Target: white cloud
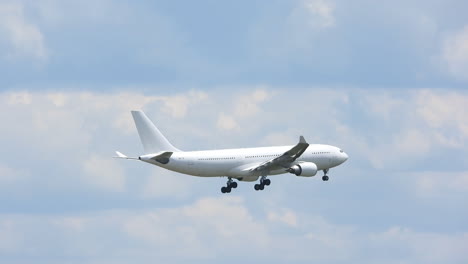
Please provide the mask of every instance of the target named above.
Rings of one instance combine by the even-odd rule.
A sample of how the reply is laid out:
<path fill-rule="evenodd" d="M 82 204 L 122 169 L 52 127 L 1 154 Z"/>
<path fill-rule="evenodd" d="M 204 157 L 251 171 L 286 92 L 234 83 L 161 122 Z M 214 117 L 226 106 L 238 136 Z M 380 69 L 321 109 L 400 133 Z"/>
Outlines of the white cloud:
<path fill-rule="evenodd" d="M 30 172 L 25 169 L 12 168 L 4 164 L 0 163 L 0 189 L 4 192 L 14 190 L 13 193 L 18 193 L 23 191 L 21 187 L 27 184 L 31 179 Z"/>
<path fill-rule="evenodd" d="M 0 133 L 4 152 L 15 151 L 12 156 L 16 157 L 21 152 L 22 158 L 28 160 L 28 164 L 34 172 L 30 179 L 40 185 L 50 181 L 46 188 L 50 190 L 72 189 L 78 191 L 87 188 L 120 192 L 127 190 L 125 177 L 121 161 L 118 163 L 110 158 L 115 150 L 121 147 L 120 143 L 123 139 L 132 137 L 135 148 L 139 149 L 139 142 L 129 110 L 144 108 L 148 106 L 160 112 L 158 116 L 168 112 L 171 117 L 183 118 L 197 103 L 207 98 L 205 93 L 194 91 L 167 96 L 147 96 L 137 93 L 127 93 L 109 94 L 85 92 L 54 92 L 36 93 L 24 91 L 20 92 L 4 92 L 0 94 L 0 119 L 7 125 L 3 127 Z M 53 160 L 54 166 L 62 167 L 68 163 L 67 176 L 52 174 L 48 176 L 46 181 L 39 181 L 43 177 L 36 169 Z M 12 177 L 12 170 L 9 161 L 5 161 L 2 178 L 4 182 Z M 17 191 L 22 190 L 21 185 L 25 182 L 8 180 L 8 187 L 15 187 Z M 112 138 L 121 138 L 110 144 Z"/>
<path fill-rule="evenodd" d="M 7 51 L 7 57 L 31 57 L 42 61 L 47 59 L 47 51 L 45 45 L 44 37 L 38 26 L 32 23 L 25 17 L 23 5 L 20 3 L 6 1 L 8 2 L 0 3 L 0 35 L 5 37 L 0 39 L 6 39 L 12 47 L 12 51 Z"/>
<path fill-rule="evenodd" d="M 465 81 L 468 80 L 468 24 L 459 31 L 449 35 L 443 40 L 442 58 L 446 64 L 448 68 L 448 72 L 457 78 Z"/>
<path fill-rule="evenodd" d="M 331 1 L 325 0 L 303 0 L 303 4 L 310 16 L 307 22 L 311 26 L 315 28 L 326 28 L 334 26 L 335 22 L 335 18 L 333 14 L 335 6 Z"/>
<path fill-rule="evenodd" d="M 52 93 L 47 95 L 48 99 L 56 106 L 58 107 L 62 107 L 65 106 L 65 105 L 69 99 L 67 95 L 63 93 Z"/>
<path fill-rule="evenodd" d="M 254 116 L 260 111 L 260 104 L 268 100 L 273 94 L 265 90 L 260 88 L 239 97 L 235 99 L 234 104 L 235 109 L 233 115 L 239 118 L 245 118 L 249 117 Z"/>
<path fill-rule="evenodd" d="M 73 215 L 28 215 L 20 214 L 0 215 L 0 250 L 3 256 L 15 259 L 14 252 L 21 252 L 23 257 L 35 256 L 39 252 L 63 259 L 85 256 L 90 262 L 99 260 L 106 262 L 119 258 L 123 263 L 152 261 L 156 257 L 160 260 L 169 259 L 173 262 L 196 261 L 217 262 L 221 259 L 249 256 L 251 260 L 290 262 L 295 261 L 317 261 L 323 263 L 350 262 L 371 263 L 379 262 L 396 263 L 404 262 L 413 263 L 462 263 L 467 260 L 466 252 L 468 243 L 468 234 L 463 232 L 449 233 L 415 231 L 403 226 L 389 226 L 370 232 L 350 226 L 334 224 L 320 216 L 297 213 L 276 207 L 270 208 L 267 215 L 256 214 L 255 209 L 248 207 L 249 202 L 239 196 L 201 198 L 193 202 L 171 208 L 153 208 L 141 210 L 114 210 Z M 277 222 L 287 223 L 286 230 Z M 295 228 L 293 232 L 287 232 L 291 227 Z"/>
<path fill-rule="evenodd" d="M 400 153 L 404 153 L 404 155 L 417 155 L 424 154 L 424 155 L 428 153 L 431 147 L 431 138 L 425 132 L 418 129 L 413 128 L 409 128 L 395 135 L 394 139 L 393 146 L 396 152 Z"/>
<path fill-rule="evenodd" d="M 303 132 L 300 132 L 300 129 L 295 129 L 294 131 L 286 130 L 286 132 L 275 132 L 267 133 L 262 141 L 262 144 L 266 146 L 274 146 L 287 145 L 291 145 L 294 143 L 293 138 L 289 135 L 298 135 Z M 306 140 L 309 140 L 309 137 L 306 137 Z"/>
<path fill-rule="evenodd" d="M 163 111 L 167 113 L 172 115 L 172 117 L 177 118 L 181 118 L 185 117 L 189 108 L 195 104 L 201 102 L 207 98 L 207 94 L 203 92 L 197 91 L 191 91 L 186 94 L 173 96 L 164 97 L 158 98 L 164 102 L 164 106 Z"/>
<path fill-rule="evenodd" d="M 89 184 L 95 187 L 106 190 L 120 192 L 125 191 L 125 177 L 124 172 L 120 164 L 116 161 L 109 157 L 101 157 L 94 155 L 85 161 L 83 166 L 84 174 L 83 179 Z"/>
<path fill-rule="evenodd" d="M 233 147 L 267 145 L 293 144 L 301 133 L 310 143 L 328 143 L 342 147 L 351 154 L 351 158 L 372 163 L 374 167 L 382 169 L 408 165 L 431 157 L 439 148 L 454 148 L 461 151 L 466 144 L 468 133 L 465 106 L 468 102 L 468 98 L 463 92 L 449 91 L 418 90 L 383 94 L 379 91 L 310 89 L 303 92 L 300 97 L 295 97 L 297 105 L 308 106 L 299 112 L 296 107 L 284 107 L 284 98 L 291 95 L 286 90 L 252 87 L 253 89 L 228 95 L 233 100 L 226 107 L 225 94 L 217 92 L 203 93 L 190 91 L 169 96 L 159 96 L 125 92 L 114 94 L 83 92 L 40 93 L 22 92 L 5 92 L 0 95 L 0 118 L 9 126 L 4 126 L 0 132 L 4 149 L 23 151 L 29 160 L 60 160 L 60 164 L 69 164 L 85 174 L 74 173 L 67 178 L 51 175 L 54 188 L 75 188 L 74 184 L 84 184 L 81 188 L 92 187 L 117 191 L 127 190 L 127 181 L 122 170 L 126 165 L 107 160 L 115 149 L 136 154 L 140 151 L 139 140 L 129 111 L 133 109 L 148 109 L 147 115 L 171 123 L 171 133 L 187 142 L 185 148 L 191 148 L 201 139 L 207 141 L 195 145 L 200 149 L 222 144 Z M 172 188 L 163 189 L 166 183 L 160 185 L 159 178 L 151 178 L 136 196 L 148 199 L 167 196 Z M 232 137 L 232 143 L 213 136 L 213 131 L 217 126 L 222 134 L 242 129 L 243 133 Z M 115 173 L 115 177 L 99 167 L 100 160 Z M 166 186 L 175 186 L 179 184 L 174 177 Z M 351 111 L 358 122 L 349 119 Z M 5 166 L 9 168 L 18 167 L 9 165 L 7 160 Z M 212 109 L 222 110 L 219 114 Z M 366 114 L 364 121 L 358 121 Z"/>
<path fill-rule="evenodd" d="M 254 249 L 263 248 L 267 240 L 264 228 L 261 223 L 257 222 L 246 208 L 243 199 L 237 197 L 225 197 L 221 198 L 203 198 L 191 204 L 185 206 L 167 209 L 158 209 L 135 213 L 128 212 L 128 216 L 121 220 L 123 232 L 133 239 L 143 242 L 149 251 L 141 253 L 145 255 L 170 256 L 178 258 L 189 257 L 193 259 L 229 256 L 241 251 L 253 253 Z M 244 241 L 249 241 L 248 246 Z"/>
<path fill-rule="evenodd" d="M 371 96 L 367 96 L 362 98 L 363 107 L 367 108 L 371 111 L 367 112 L 371 115 L 375 115 L 379 118 L 383 118 L 388 121 L 391 118 L 395 118 L 395 115 L 400 115 L 399 109 L 404 108 L 405 104 L 405 100 L 394 96 L 390 92 L 379 91 L 379 93 L 372 94 Z"/>
<path fill-rule="evenodd" d="M 468 135 L 468 111 L 466 105 L 468 105 L 468 95 L 459 92 L 447 91 L 441 91 L 435 92 L 428 90 L 421 90 L 416 94 L 417 113 L 421 116 L 428 126 L 438 131 L 441 138 L 441 143 L 449 143 L 446 145 L 451 145 L 454 147 L 462 147 Z M 458 144 L 450 144 L 454 139 Z M 456 132 L 454 136 L 453 130 Z"/>
<path fill-rule="evenodd" d="M 187 178 L 186 175 L 182 175 L 177 173 L 168 172 L 161 168 L 154 168 L 159 171 L 157 173 L 153 173 L 147 177 L 146 182 L 144 185 L 142 193 L 142 197 L 146 199 L 151 199 L 164 197 L 179 198 L 186 197 L 191 193 L 192 183 L 191 178 Z"/>
<path fill-rule="evenodd" d="M 90 218 L 83 217 L 69 216 L 65 216 L 59 218 L 51 219 L 51 223 L 56 226 L 60 228 L 61 227 L 68 232 L 74 232 L 76 233 L 85 232 L 88 226 L 91 222 Z"/>
<path fill-rule="evenodd" d="M 14 92 L 9 94 L 8 99 L 7 101 L 6 99 L 7 104 L 13 105 L 18 104 L 22 104 L 26 105 L 31 104 L 32 100 L 32 94 L 24 91 L 25 92 Z"/>
<path fill-rule="evenodd" d="M 398 249 L 406 251 L 403 256 L 396 255 L 393 259 L 412 263 L 416 262 L 423 263 L 446 263 L 447 261 L 453 263 L 462 263 L 468 259 L 468 257 L 465 253 L 468 249 L 468 233 L 461 233 L 454 235 L 426 232 L 417 232 L 410 229 L 398 226 L 394 226 L 383 232 L 369 235 L 370 242 L 374 244 L 380 251 L 385 252 L 383 248 L 398 250 Z"/>
<path fill-rule="evenodd" d="M 446 171 L 442 172 L 432 171 L 423 171 L 421 172 L 416 172 L 405 175 L 405 177 L 411 179 L 412 184 L 409 190 L 411 192 L 415 191 L 418 196 L 429 198 L 434 197 L 445 196 L 454 194 L 458 193 L 460 194 L 468 192 L 468 171 L 454 172 Z"/>
<path fill-rule="evenodd" d="M 227 130 L 238 130 L 239 128 L 239 126 L 236 121 L 233 117 L 222 112 L 221 112 L 218 117 L 217 127 L 220 129 Z"/>
<path fill-rule="evenodd" d="M 291 227 L 297 227 L 297 217 L 294 211 L 286 209 L 284 209 L 280 212 L 268 212 L 267 217 L 269 221 L 278 222 L 280 222 L 287 225 Z"/>
<path fill-rule="evenodd" d="M 266 102 L 272 97 L 274 93 L 266 90 L 262 88 L 258 88 L 254 90 L 245 94 L 239 96 L 233 100 L 231 113 L 227 114 L 222 111 L 218 116 L 218 120 L 217 125 L 219 129 L 226 130 L 239 130 L 242 124 L 262 117 L 257 116 L 261 113 L 261 104 Z"/>
<path fill-rule="evenodd" d="M 256 57 L 262 63 L 263 67 L 276 67 L 280 69 L 288 69 L 290 64 L 305 63 L 309 63 L 315 61 L 314 56 L 319 55 L 321 51 L 319 49 L 322 35 L 334 28 L 336 24 L 335 11 L 335 3 L 328 0 L 303 0 L 286 2 L 274 7 L 280 9 L 273 12 L 265 12 L 266 15 L 260 19 L 250 29 L 250 36 L 252 57 Z"/>
<path fill-rule="evenodd" d="M 5 219 L 4 221 L 0 215 L 0 252 L 7 253 L 13 253 L 21 251 L 21 244 L 25 236 L 19 232 L 16 232 L 19 230 L 15 230 L 15 222 L 10 219 Z"/>
<path fill-rule="evenodd" d="M 385 168 L 402 165 L 402 161 L 420 161 L 434 154 L 433 151 L 443 148 L 458 149 L 463 149 L 466 144 L 468 127 L 467 111 L 465 106 L 468 102 L 468 96 L 462 91 L 433 90 L 422 89 L 405 92 L 384 93 L 380 91 L 372 92 L 366 91 L 360 95 L 361 106 L 371 125 L 366 131 L 367 135 L 360 133 L 356 133 L 356 126 L 344 133 L 353 138 L 352 143 L 361 154 L 371 161 L 376 168 Z M 380 138 L 374 138 L 372 134 L 378 134 Z"/>

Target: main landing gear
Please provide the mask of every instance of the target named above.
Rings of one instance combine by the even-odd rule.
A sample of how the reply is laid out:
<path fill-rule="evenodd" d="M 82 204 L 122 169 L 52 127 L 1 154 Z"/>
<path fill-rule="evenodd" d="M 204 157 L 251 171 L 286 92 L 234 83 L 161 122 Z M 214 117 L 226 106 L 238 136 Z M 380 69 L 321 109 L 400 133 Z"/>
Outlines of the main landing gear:
<path fill-rule="evenodd" d="M 269 186 L 271 183 L 270 179 L 266 179 L 266 176 L 262 176 L 260 180 L 260 184 L 256 184 L 255 183 L 254 188 L 256 191 L 260 190 L 264 190 L 264 189 L 265 186 Z"/>
<path fill-rule="evenodd" d="M 229 177 L 227 182 L 227 186 L 223 186 L 221 189 L 221 192 L 224 193 L 230 193 L 232 188 L 236 189 L 238 185 L 237 182 L 234 182 L 231 177 Z"/>
<path fill-rule="evenodd" d="M 327 172 L 328 174 L 329 169 L 325 169 L 323 170 L 324 174 L 322 177 L 323 182 L 324 181 L 328 181 L 329 180 L 329 176 L 327 176 Z"/>

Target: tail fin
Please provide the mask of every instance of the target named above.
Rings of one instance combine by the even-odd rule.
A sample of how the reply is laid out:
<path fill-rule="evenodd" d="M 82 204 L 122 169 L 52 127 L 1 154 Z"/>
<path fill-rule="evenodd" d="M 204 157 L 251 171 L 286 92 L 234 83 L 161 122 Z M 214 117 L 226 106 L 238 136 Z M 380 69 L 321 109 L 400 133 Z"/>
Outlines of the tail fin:
<path fill-rule="evenodd" d="M 137 130 L 145 152 L 148 153 L 154 153 L 162 151 L 180 151 L 171 144 L 158 129 L 145 114 L 141 111 L 131 111 Z"/>

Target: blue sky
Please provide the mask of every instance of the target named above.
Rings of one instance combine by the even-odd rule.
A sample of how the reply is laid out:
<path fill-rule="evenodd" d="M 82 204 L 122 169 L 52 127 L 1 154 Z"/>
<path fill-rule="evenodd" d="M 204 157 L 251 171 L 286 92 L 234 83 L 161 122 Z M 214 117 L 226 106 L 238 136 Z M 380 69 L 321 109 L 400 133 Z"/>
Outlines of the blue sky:
<path fill-rule="evenodd" d="M 394 1 L 390 2 L 314 0 L 288 1 L 16 1 L 0 0 L 0 108 L 2 157 L 0 169 L 0 263 L 187 263 L 292 262 L 305 263 L 466 263 L 468 259 L 468 215 L 466 211 L 468 188 L 467 140 L 468 136 L 468 19 L 464 12 L 468 7 L 466 1 Z M 139 163 L 111 159 L 114 150 L 137 156 L 142 150 L 130 113 L 131 109 L 143 109 L 177 148 L 188 150 L 294 144 L 301 134 L 310 142 L 341 146 L 350 156 L 348 162 L 330 172 L 331 180 L 325 184 L 319 177 L 303 178 L 287 175 L 272 177 L 272 185 L 263 192 L 254 192 L 252 183 L 243 183 L 228 196 L 218 192 L 226 179 L 189 177 Z"/>

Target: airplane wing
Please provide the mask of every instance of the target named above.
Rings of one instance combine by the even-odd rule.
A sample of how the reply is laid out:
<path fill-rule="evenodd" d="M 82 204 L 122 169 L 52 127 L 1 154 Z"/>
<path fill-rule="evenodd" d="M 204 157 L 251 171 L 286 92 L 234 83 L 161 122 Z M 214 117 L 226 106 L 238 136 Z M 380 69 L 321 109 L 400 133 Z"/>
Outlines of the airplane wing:
<path fill-rule="evenodd" d="M 292 162 L 302 155 L 309 145 L 305 140 L 303 136 L 300 136 L 299 143 L 289 150 L 280 156 L 273 159 L 267 161 L 255 167 L 247 169 L 253 172 L 264 171 L 269 171 L 282 168 L 288 168 Z"/>

